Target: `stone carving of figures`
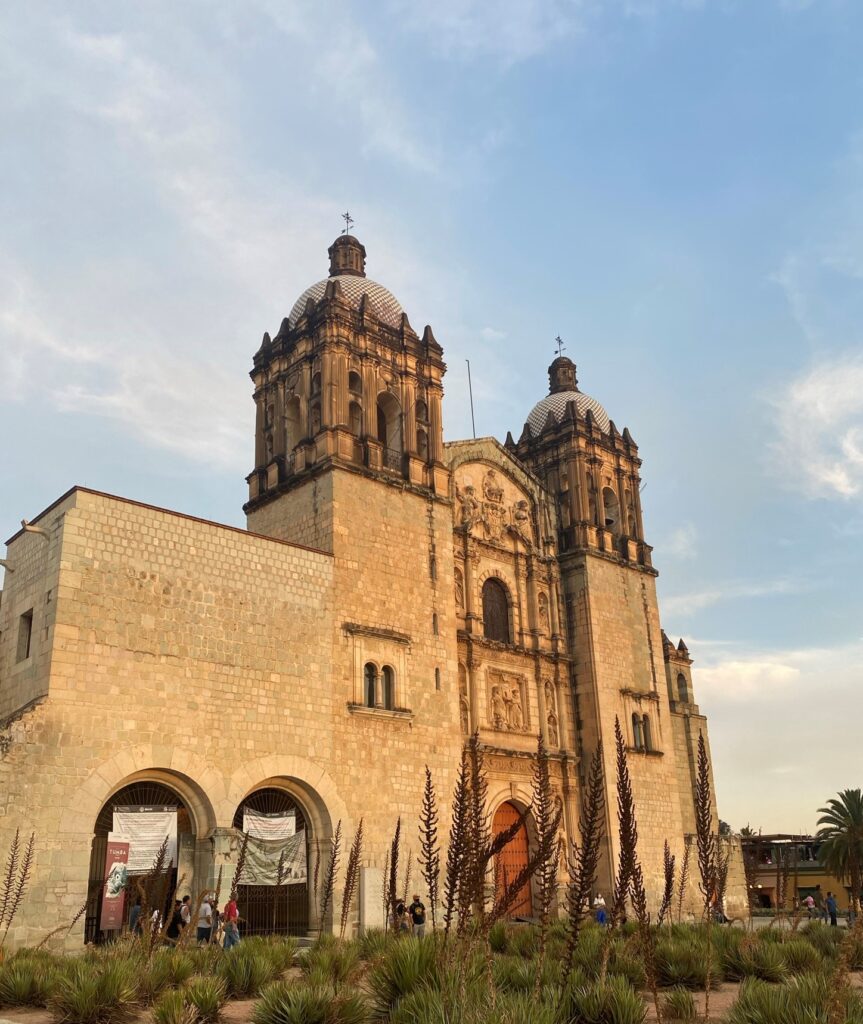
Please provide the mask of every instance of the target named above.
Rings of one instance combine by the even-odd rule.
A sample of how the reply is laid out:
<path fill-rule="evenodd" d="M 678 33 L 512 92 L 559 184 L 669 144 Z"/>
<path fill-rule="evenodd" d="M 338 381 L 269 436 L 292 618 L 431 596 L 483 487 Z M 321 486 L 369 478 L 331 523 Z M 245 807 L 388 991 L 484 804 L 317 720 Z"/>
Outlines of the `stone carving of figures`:
<path fill-rule="evenodd" d="M 559 735 L 556 715 L 551 711 L 548 715 L 548 736 L 549 746 L 552 748 L 559 748 Z"/>
<path fill-rule="evenodd" d="M 556 707 L 556 703 L 554 689 L 552 683 L 547 679 L 544 684 L 545 696 L 547 710 L 553 712 Z"/>
<path fill-rule="evenodd" d="M 514 687 L 510 693 L 510 699 L 508 709 L 508 720 L 510 728 L 515 731 L 522 731 L 524 726 L 524 718 L 520 688 Z"/>
<path fill-rule="evenodd" d="M 478 520 L 480 513 L 480 503 L 476 497 L 473 485 L 466 485 L 463 491 L 457 488 L 456 495 L 461 507 L 460 514 L 461 525 L 469 528 Z"/>
<path fill-rule="evenodd" d="M 513 527 L 526 543 L 531 544 L 531 526 L 530 513 L 528 503 L 525 499 L 520 499 L 513 508 Z"/>
<path fill-rule="evenodd" d="M 547 635 L 549 632 L 549 614 L 548 599 L 545 593 L 540 593 L 538 600 L 538 611 L 540 627 Z"/>
<path fill-rule="evenodd" d="M 457 567 L 454 572 L 454 581 L 456 606 L 460 609 L 464 607 L 464 584 L 462 572 Z"/>
<path fill-rule="evenodd" d="M 499 484 L 494 470 L 489 470 L 484 479 L 483 486 L 483 492 L 486 500 L 493 503 L 498 504 L 503 501 L 504 493 L 503 489 Z"/>
<path fill-rule="evenodd" d="M 492 688 L 492 721 L 494 728 L 501 730 L 507 728 L 507 716 L 508 712 L 500 687 L 496 686 Z"/>

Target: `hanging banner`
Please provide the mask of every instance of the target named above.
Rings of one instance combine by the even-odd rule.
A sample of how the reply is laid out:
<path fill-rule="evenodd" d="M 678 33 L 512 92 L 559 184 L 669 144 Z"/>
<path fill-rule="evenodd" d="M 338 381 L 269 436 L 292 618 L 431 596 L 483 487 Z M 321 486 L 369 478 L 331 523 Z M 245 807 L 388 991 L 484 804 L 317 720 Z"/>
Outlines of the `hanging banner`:
<path fill-rule="evenodd" d="M 177 808 L 165 806 L 113 806 L 113 828 L 108 840 L 129 843 L 128 871 L 131 875 L 149 872 L 164 841 L 168 839 L 165 867 L 171 862 L 175 868 L 178 862 L 177 845 Z"/>
<path fill-rule="evenodd" d="M 283 840 L 292 837 L 296 834 L 296 813 L 295 809 L 285 812 L 266 813 L 253 810 L 243 807 L 243 832 L 254 838 L 268 841 Z"/>
<path fill-rule="evenodd" d="M 107 845 L 104 870 L 105 886 L 102 895 L 102 902 L 99 928 L 104 931 L 122 929 L 123 922 L 126 888 L 128 880 L 129 843 L 111 841 L 110 836 Z"/>
<path fill-rule="evenodd" d="M 290 838 L 281 840 L 262 840 L 250 836 L 247 845 L 245 862 L 240 884 L 245 885 L 265 885 L 270 886 L 281 885 L 305 884 L 307 880 L 307 866 L 305 832 L 302 830 Z"/>

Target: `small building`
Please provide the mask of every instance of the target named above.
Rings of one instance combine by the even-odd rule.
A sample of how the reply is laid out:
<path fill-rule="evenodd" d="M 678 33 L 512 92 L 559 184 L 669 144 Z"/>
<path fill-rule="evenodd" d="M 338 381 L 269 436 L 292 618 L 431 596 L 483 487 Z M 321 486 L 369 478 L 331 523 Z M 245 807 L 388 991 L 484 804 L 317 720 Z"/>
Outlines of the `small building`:
<path fill-rule="evenodd" d="M 797 900 L 801 904 L 810 895 L 817 899 L 819 890 L 825 899 L 829 891 L 835 894 L 839 911 L 847 911 L 850 906 L 851 887 L 829 872 L 820 859 L 820 842 L 810 835 L 776 833 L 768 835 L 744 836 L 741 840 L 751 903 L 753 911 L 783 909 L 792 910 Z"/>

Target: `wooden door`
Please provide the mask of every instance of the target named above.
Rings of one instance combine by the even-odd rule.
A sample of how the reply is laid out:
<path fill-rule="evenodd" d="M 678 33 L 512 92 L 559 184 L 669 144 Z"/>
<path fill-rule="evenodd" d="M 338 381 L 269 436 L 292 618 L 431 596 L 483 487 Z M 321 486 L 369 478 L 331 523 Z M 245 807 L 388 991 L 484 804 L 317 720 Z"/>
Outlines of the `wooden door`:
<path fill-rule="evenodd" d="M 496 860 L 495 869 L 496 888 L 499 896 L 505 884 L 510 884 L 518 874 L 528 864 L 528 835 L 523 823 L 515 836 L 504 848 Z M 507 802 L 500 806 L 494 816 L 493 831 L 496 836 L 516 822 L 520 813 L 513 804 Z M 509 917 L 532 917 L 532 905 L 530 883 L 529 879 L 520 891 L 509 911 Z"/>

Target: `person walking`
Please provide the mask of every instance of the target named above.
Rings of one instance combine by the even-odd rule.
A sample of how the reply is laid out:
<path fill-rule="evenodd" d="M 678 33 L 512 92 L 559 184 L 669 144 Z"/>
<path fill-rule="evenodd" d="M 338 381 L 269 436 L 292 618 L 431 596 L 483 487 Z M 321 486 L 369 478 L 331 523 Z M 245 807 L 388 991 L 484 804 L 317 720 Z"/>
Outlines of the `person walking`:
<path fill-rule="evenodd" d="M 425 935 L 426 909 L 420 899 L 419 894 L 414 894 L 412 903 L 408 908 L 408 912 L 412 925 L 412 932 L 415 937 L 421 938 Z"/>
<path fill-rule="evenodd" d="M 191 924 L 191 914 L 192 910 L 191 905 L 191 898 L 189 895 L 185 895 L 182 900 L 181 909 L 181 926 L 183 930 Z"/>
<path fill-rule="evenodd" d="M 816 904 L 813 896 L 810 892 L 806 897 L 804 901 L 808 916 L 808 918 L 811 922 L 815 914 Z"/>
<path fill-rule="evenodd" d="M 837 902 L 832 892 L 828 892 L 827 896 L 826 905 L 827 912 L 829 916 L 831 927 L 838 927 L 837 916 Z"/>
<path fill-rule="evenodd" d="M 174 907 L 170 921 L 165 933 L 165 937 L 172 943 L 176 943 L 179 940 L 183 925 L 182 918 L 182 904 L 180 900 L 174 900 Z"/>
<path fill-rule="evenodd" d="M 214 914 L 208 893 L 201 904 L 198 916 L 197 925 L 197 940 L 198 944 L 209 944 L 211 939 Z"/>
<path fill-rule="evenodd" d="M 827 914 L 825 904 L 824 896 L 822 892 L 820 884 L 817 884 L 815 890 L 814 897 L 817 919 L 822 922 L 827 922 Z"/>
<path fill-rule="evenodd" d="M 607 921 L 606 906 L 605 900 L 601 893 L 598 893 L 594 899 L 593 906 L 596 922 L 601 926 L 605 926 Z"/>
<path fill-rule="evenodd" d="M 223 948 L 227 951 L 240 942 L 240 937 L 238 927 L 239 916 L 237 903 L 235 898 L 232 895 L 224 908 L 222 918 L 224 925 L 224 937 Z"/>
<path fill-rule="evenodd" d="M 141 903 L 141 897 L 137 897 L 134 905 L 131 909 L 129 919 L 129 931 L 138 936 L 142 934 L 142 928 L 140 920 L 141 912 L 142 908 Z"/>

